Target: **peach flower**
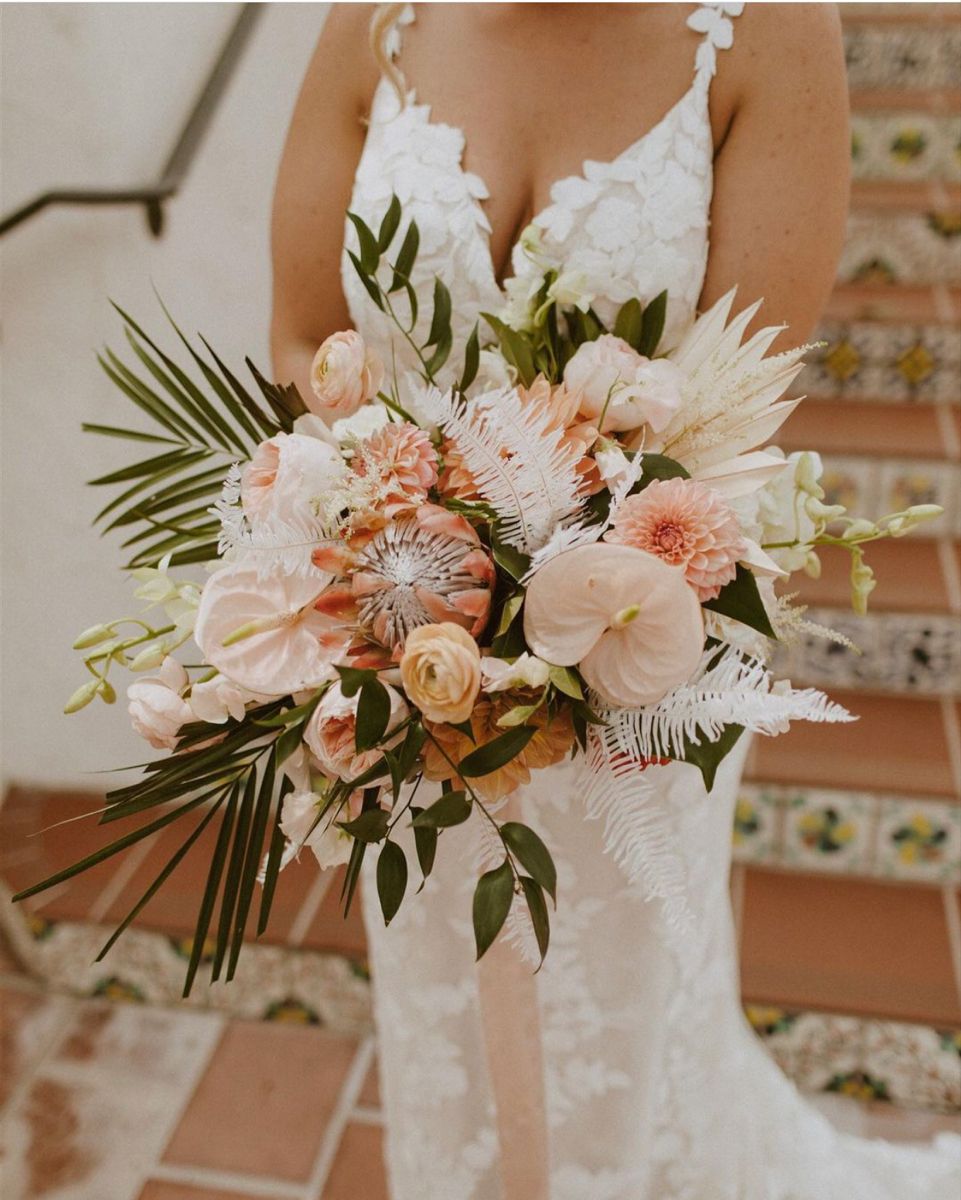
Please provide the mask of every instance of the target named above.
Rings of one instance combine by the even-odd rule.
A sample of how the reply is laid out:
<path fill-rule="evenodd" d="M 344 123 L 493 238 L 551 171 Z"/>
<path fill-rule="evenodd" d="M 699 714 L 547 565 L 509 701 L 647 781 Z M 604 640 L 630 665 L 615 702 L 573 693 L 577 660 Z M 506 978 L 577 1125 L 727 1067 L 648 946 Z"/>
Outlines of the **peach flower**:
<path fill-rule="evenodd" d="M 640 493 L 628 496 L 618 507 L 611 530 L 604 536 L 607 541 L 631 546 L 654 555 L 672 565 L 683 566 L 686 578 L 702 603 L 715 598 L 724 586 L 735 577 L 737 563 L 747 550 L 735 513 L 713 488 L 693 479 L 673 478 L 653 481 Z"/>
<path fill-rule="evenodd" d="M 295 433 L 289 435 L 282 432 L 258 446 L 242 475 L 241 494 L 244 513 L 252 523 L 267 520 L 289 521 L 306 508 L 312 498 L 323 495 L 340 480 L 346 469 L 338 449 L 317 438 Z"/>
<path fill-rule="evenodd" d="M 169 655 L 163 661 L 158 676 L 139 679 L 127 688 L 128 710 L 134 730 L 156 749 L 172 750 L 176 748 L 181 727 L 195 719 L 182 694 L 189 682 L 186 669 Z"/>
<path fill-rule="evenodd" d="M 203 589 L 193 635 L 207 662 L 230 680 L 249 691 L 276 697 L 317 687 L 334 676 L 333 666 L 346 646 L 349 634 L 339 619 L 314 607 L 331 577 L 318 571 L 308 576 L 292 575 L 277 567 L 264 576 L 250 563 L 241 562 L 227 565 L 210 576 Z"/>
<path fill-rule="evenodd" d="M 577 665 L 587 684 L 609 705 L 633 708 L 655 703 L 691 676 L 700 661 L 704 642 L 703 615 L 695 593 L 685 580 L 683 570 L 631 546 L 594 543 L 561 553 L 542 566 L 529 582 L 524 609 L 524 633 L 531 651 L 548 662 L 564 666 Z"/>
<path fill-rule="evenodd" d="M 360 694 L 350 698 L 344 696 L 339 683 L 335 683 L 324 695 L 311 717 L 304 731 L 304 740 L 324 774 L 348 781 L 359 775 L 373 764 L 381 755 L 380 749 L 373 749 L 357 754 L 355 747 L 356 720 Z M 385 685 L 390 699 L 390 715 L 387 728 L 388 733 L 407 717 L 409 709 L 402 696 L 394 689 Z"/>
<path fill-rule="evenodd" d="M 322 416 L 333 415 L 338 418 L 350 416 L 365 403 L 376 397 L 383 381 L 384 367 L 378 356 L 368 348 L 360 334 L 352 330 L 334 333 L 323 342 L 316 354 L 311 365 L 310 380 L 315 402 L 307 401 L 311 410 Z"/>
<path fill-rule="evenodd" d="M 599 421 L 603 412 L 603 431 L 628 431 L 647 423 L 655 433 L 665 428 L 681 404 L 681 385 L 683 374 L 676 364 L 666 359 L 649 359 L 639 354 L 624 340 L 611 334 L 604 334 L 595 340 L 581 344 L 564 369 L 564 384 L 579 394 L 581 415 L 593 422 Z"/>
<path fill-rule="evenodd" d="M 528 718 L 527 724 L 536 726 L 537 731 L 521 752 L 501 768 L 487 775 L 471 778 L 471 787 L 487 800 L 493 802 L 510 794 L 518 787 L 530 781 L 532 771 L 556 764 L 568 755 L 574 743 L 574 733 L 569 711 L 565 709 L 550 715 L 543 707 Z M 496 722 L 518 703 L 517 693 L 513 695 L 479 699 L 470 716 L 474 742 L 463 732 L 447 724 L 430 726 L 431 736 L 424 745 L 425 777 L 434 780 L 452 779 L 456 786 L 463 786 L 463 782 L 447 761 L 459 762 L 475 749 L 505 732 Z M 440 743 L 441 751 L 431 738 Z"/>
<path fill-rule="evenodd" d="M 383 494 L 377 505 L 379 515 L 389 520 L 426 502 L 428 491 L 438 480 L 437 453 L 427 433 L 413 424 L 404 422 L 387 424 L 360 443 L 354 460 L 356 473 L 378 480 Z"/>
<path fill-rule="evenodd" d="M 401 677 L 407 696 L 428 720 L 436 722 L 461 722 L 469 717 L 480 689 L 481 676 L 480 655 L 477 643 L 460 625 L 445 622 L 420 626 L 408 634 L 400 664 Z"/>

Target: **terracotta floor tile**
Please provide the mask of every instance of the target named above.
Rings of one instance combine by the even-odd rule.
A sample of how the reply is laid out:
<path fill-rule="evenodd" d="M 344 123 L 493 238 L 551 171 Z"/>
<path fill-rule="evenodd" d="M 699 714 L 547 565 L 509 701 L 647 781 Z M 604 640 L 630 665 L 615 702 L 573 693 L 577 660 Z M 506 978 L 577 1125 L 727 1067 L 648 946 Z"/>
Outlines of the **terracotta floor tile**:
<path fill-rule="evenodd" d="M 136 1200 L 250 1200 L 250 1194 L 218 1189 L 213 1190 L 194 1184 L 175 1183 L 164 1180 L 149 1180 Z M 262 1200 L 273 1200 L 268 1194 L 257 1192 L 258 1197 Z"/>
<path fill-rule="evenodd" d="M 357 1048 L 356 1041 L 311 1028 L 236 1020 L 230 1025 L 164 1153 L 164 1162 L 263 1175 L 280 1179 L 303 1181 L 309 1177 L 324 1131 Z"/>
<path fill-rule="evenodd" d="M 0 1107 L 4 1106 L 14 1089 L 59 1032 L 68 1010 L 67 1002 L 55 1000 L 35 992 L 3 987 L 0 991 Z"/>
<path fill-rule="evenodd" d="M 952 1026 L 961 1019 L 961 1008 L 953 975 L 941 893 L 937 889 L 772 871 L 751 867 L 746 870 L 741 947 L 742 990 L 746 999 L 797 1009 L 809 1008 Z"/>
<path fill-rule="evenodd" d="M 750 776 L 766 782 L 908 793 L 952 797 L 955 790 L 939 704 L 935 701 L 906 698 L 889 698 L 831 689 L 830 696 L 860 717 L 856 722 L 840 725 L 797 722 L 788 734 L 776 738 L 759 737 L 754 740 Z"/>
<path fill-rule="evenodd" d="M 102 804 L 102 795 L 85 792 L 48 791 L 15 788 L 8 792 L 0 809 L 0 873 L 8 886 L 15 891 L 37 882 L 121 836 L 134 826 L 129 822 L 119 822 L 102 827 L 94 816 L 49 829 L 58 822 L 95 810 Z M 39 895 L 27 904 L 42 909 L 44 916 L 54 919 L 73 919 L 85 917 L 93 903 L 118 870 L 121 858 L 113 858 L 78 876 L 61 887 Z"/>
<path fill-rule="evenodd" d="M 913 214 L 925 212 L 936 203 L 938 208 L 956 209 L 961 200 L 961 190 L 958 185 L 940 182 L 936 186 L 927 180 L 858 180 L 853 183 L 850 204 L 852 211 L 863 211 Z M 944 199 L 935 199 L 936 194 Z"/>
<path fill-rule="evenodd" d="M 901 405 L 866 402 L 806 399 L 795 410 L 778 433 L 777 444 L 787 451 L 814 448 L 824 455 L 904 456 L 937 459 L 944 458 L 944 445 L 937 414 L 933 405 Z"/>
<path fill-rule="evenodd" d="M 876 612 L 949 613 L 950 607 L 937 544 L 933 539 L 882 540 L 867 548 L 867 558 L 880 582 L 870 600 L 871 610 Z M 850 557 L 846 551 L 827 547 L 821 552 L 822 573 L 815 581 L 799 571 L 785 588 L 789 591 L 799 591 L 799 603 L 848 609 L 850 605 Z"/>
<path fill-rule="evenodd" d="M 366 954 L 366 938 L 362 916 L 359 889 L 353 900 L 349 914 L 345 919 L 340 898 L 342 871 L 337 872 L 303 941 L 304 947 L 326 950 L 347 955 L 353 958 L 363 958 Z"/>
<path fill-rule="evenodd" d="M 345 1130 L 322 1195 L 323 1200 L 388 1200 L 388 1196 L 382 1150 L 382 1131 L 379 1127 L 363 1124 L 349 1124 Z"/>
<path fill-rule="evenodd" d="M 0 927 L 0 974 L 7 975 L 24 975 L 24 970 L 15 953 L 4 930 Z"/>

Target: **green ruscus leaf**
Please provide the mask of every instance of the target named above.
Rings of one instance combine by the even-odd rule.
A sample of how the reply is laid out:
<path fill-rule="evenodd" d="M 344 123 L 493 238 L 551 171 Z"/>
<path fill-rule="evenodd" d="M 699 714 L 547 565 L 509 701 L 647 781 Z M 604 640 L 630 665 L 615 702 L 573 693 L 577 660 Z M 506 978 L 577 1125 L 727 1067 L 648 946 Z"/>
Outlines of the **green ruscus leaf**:
<path fill-rule="evenodd" d="M 549 851 L 538 835 L 526 825 L 514 822 L 508 822 L 501 826 L 501 834 L 516 857 L 534 879 L 552 898 L 556 902 L 556 869 Z"/>
<path fill-rule="evenodd" d="M 513 878 L 509 863 L 506 859 L 500 866 L 483 874 L 478 881 L 474 894 L 472 916 L 478 960 L 485 954 L 501 929 L 507 917 L 513 898 Z"/>
<path fill-rule="evenodd" d="M 408 875 L 406 858 L 400 846 L 396 842 L 386 841 L 381 850 L 377 863 L 376 876 L 378 895 L 385 922 L 388 926 L 399 909 L 406 890 Z"/>

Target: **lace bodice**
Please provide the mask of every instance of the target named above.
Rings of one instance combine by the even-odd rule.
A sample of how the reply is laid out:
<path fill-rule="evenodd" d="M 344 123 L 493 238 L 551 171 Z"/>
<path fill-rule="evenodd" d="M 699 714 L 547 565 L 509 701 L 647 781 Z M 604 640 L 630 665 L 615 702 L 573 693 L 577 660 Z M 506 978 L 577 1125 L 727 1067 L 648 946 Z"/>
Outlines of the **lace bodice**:
<path fill-rule="evenodd" d="M 635 294 L 645 302 L 670 285 L 664 344 L 669 346 L 694 314 L 706 270 L 713 149 L 708 107 L 710 83 L 717 66 L 717 51 L 733 44 L 732 18 L 744 8 L 740 2 L 698 7 L 686 24 L 702 34 L 690 88 L 665 115 L 610 162 L 584 161 L 581 172 L 553 183 L 549 203 L 533 220 L 531 234 L 512 248 L 513 276 L 500 288 L 490 250 L 490 226 L 483 203 L 490 193 L 483 179 L 464 170 L 465 132 L 432 119 L 431 107 L 408 90 L 404 106 L 388 79 L 381 79 L 373 99 L 368 133 L 356 176 L 350 208 L 375 227 L 394 192 L 403 204 L 406 217 L 416 219 L 421 234 L 420 251 L 412 281 L 419 294 L 429 296 L 434 275 L 440 276 L 452 293 L 454 343 L 450 371 L 481 311 L 496 312 L 538 285 L 547 266 L 556 266 L 569 274 L 581 293 L 589 295 L 601 319 L 611 322 L 619 305 Z M 410 349 L 370 299 L 347 257 L 346 249 L 357 250 L 356 233 L 348 221 L 342 263 L 343 287 L 356 328 L 386 359 L 402 369 L 415 366 Z M 410 4 L 400 16 L 390 49 L 399 52 L 401 27 L 414 19 Z M 430 316 L 428 304 L 418 317 L 425 336 Z M 532 241 L 537 243 L 536 259 L 524 250 Z"/>

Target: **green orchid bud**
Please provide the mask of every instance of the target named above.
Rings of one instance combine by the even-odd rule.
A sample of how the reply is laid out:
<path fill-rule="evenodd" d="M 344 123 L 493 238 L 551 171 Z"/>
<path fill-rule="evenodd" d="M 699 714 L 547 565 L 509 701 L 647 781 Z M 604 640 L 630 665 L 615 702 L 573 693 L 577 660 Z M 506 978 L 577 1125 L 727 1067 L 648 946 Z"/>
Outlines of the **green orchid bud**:
<path fill-rule="evenodd" d="M 100 684 L 98 691 L 99 696 L 105 703 L 110 704 L 115 703 L 117 698 L 115 690 L 111 684 L 105 678 Z"/>
<path fill-rule="evenodd" d="M 129 670 L 136 672 L 159 667 L 166 656 L 166 651 L 162 643 L 154 643 L 144 647 L 129 663 Z"/>
<path fill-rule="evenodd" d="M 824 492 L 818 480 L 818 457 L 810 451 L 804 451 L 798 458 L 795 470 L 795 482 L 799 489 L 819 499 L 823 499 Z"/>
<path fill-rule="evenodd" d="M 875 523 L 863 518 L 858 518 L 851 521 L 840 535 L 844 541 L 852 542 L 864 539 L 877 537 L 880 531 Z"/>
<path fill-rule="evenodd" d="M 872 569 L 864 560 L 862 554 L 858 552 L 852 556 L 851 577 L 852 599 L 852 608 L 858 616 L 866 616 L 868 604 L 868 597 L 875 587 L 877 582 Z"/>
<path fill-rule="evenodd" d="M 822 567 L 820 559 L 815 550 L 811 549 L 807 554 L 804 562 L 803 569 L 808 576 L 813 579 L 819 579 L 821 574 Z"/>
<path fill-rule="evenodd" d="M 100 643 L 113 636 L 113 630 L 108 626 L 102 623 L 89 628 L 79 635 L 72 645 L 72 649 L 79 650 L 91 647 Z"/>
<path fill-rule="evenodd" d="M 68 715 L 77 712 L 88 705 L 98 693 L 102 680 L 94 678 L 89 680 L 75 691 L 70 698 L 64 708 L 64 713 Z"/>

